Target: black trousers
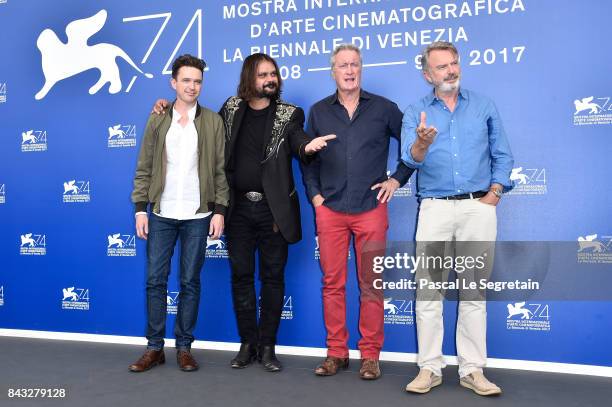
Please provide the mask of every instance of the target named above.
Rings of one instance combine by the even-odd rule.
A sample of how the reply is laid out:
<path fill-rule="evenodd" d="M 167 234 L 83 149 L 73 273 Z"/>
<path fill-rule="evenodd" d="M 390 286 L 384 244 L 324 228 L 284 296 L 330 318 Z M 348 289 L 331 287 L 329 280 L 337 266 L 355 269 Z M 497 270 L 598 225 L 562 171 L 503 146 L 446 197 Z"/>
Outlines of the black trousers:
<path fill-rule="evenodd" d="M 242 343 L 269 345 L 275 345 L 284 299 L 284 271 L 288 255 L 288 244 L 276 226 L 266 199 L 254 203 L 244 198 L 239 198 L 234 205 L 226 230 L 227 241 L 232 275 L 232 286 L 233 304 L 240 337 Z M 260 306 L 259 325 L 256 293 L 254 281 L 255 273 L 255 254 L 258 250 L 260 290 Z"/>

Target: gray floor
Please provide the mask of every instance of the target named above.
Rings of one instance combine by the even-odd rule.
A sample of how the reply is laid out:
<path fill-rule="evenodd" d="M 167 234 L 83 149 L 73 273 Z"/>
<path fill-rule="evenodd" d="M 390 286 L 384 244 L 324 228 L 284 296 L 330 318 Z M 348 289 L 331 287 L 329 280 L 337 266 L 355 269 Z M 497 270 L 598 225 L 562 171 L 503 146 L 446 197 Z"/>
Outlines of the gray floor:
<path fill-rule="evenodd" d="M 281 356 L 286 370 L 276 374 L 263 372 L 258 364 L 242 370 L 231 369 L 228 365 L 233 353 L 218 351 L 193 350 L 200 364 L 200 371 L 185 374 L 177 369 L 173 349 L 166 349 L 167 363 L 148 372 L 137 374 L 128 372 L 127 366 L 141 355 L 142 348 L 134 346 L 12 338 L 0 338 L 0 406 L 42 406 L 53 405 L 86 407 L 161 406 L 175 407 L 191 405 L 204 406 L 281 406 L 285 407 L 366 406 L 378 407 L 416 405 L 420 407 L 449 405 L 453 407 L 470 406 L 611 406 L 612 394 L 612 379 L 606 378 L 495 369 L 488 369 L 488 377 L 503 388 L 505 394 L 495 398 L 482 398 L 458 385 L 456 367 L 447 368 L 444 373 L 444 384 L 426 395 L 414 395 L 403 392 L 405 384 L 418 371 L 414 364 L 382 362 L 383 378 L 373 382 L 361 381 L 358 376 L 359 361 L 352 361 L 350 369 L 333 377 L 318 378 L 311 371 L 320 359 L 307 357 Z M 67 399 L 10 400 L 7 396 L 8 388 L 28 388 L 32 387 L 59 387 L 68 389 Z"/>

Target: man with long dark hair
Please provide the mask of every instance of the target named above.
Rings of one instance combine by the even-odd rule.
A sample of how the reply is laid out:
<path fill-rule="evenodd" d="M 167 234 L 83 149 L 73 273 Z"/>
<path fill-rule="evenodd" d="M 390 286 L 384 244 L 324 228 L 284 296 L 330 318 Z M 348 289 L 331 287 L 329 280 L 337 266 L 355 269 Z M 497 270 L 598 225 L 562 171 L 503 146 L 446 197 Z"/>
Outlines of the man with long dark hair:
<path fill-rule="evenodd" d="M 232 273 L 232 290 L 234 307 L 241 341 L 241 350 L 231 363 L 234 368 L 246 367 L 254 358 L 258 344 L 260 358 L 266 371 L 278 371 L 282 367 L 275 355 L 274 348 L 283 305 L 284 293 L 284 270 L 287 260 L 288 244 L 301 240 L 300 208 L 292 172 L 292 155 L 297 156 L 301 162 L 307 163 L 312 155 L 336 136 L 324 136 L 312 140 L 303 132 L 304 114 L 303 109 L 280 100 L 282 81 L 276 61 L 267 55 L 259 53 L 245 58 L 236 95 L 227 99 L 220 112 L 226 126 L 226 172 L 231 192 L 227 237 Z M 260 317 L 257 322 L 257 304 L 254 284 L 255 250 L 259 251 L 261 291 Z"/>

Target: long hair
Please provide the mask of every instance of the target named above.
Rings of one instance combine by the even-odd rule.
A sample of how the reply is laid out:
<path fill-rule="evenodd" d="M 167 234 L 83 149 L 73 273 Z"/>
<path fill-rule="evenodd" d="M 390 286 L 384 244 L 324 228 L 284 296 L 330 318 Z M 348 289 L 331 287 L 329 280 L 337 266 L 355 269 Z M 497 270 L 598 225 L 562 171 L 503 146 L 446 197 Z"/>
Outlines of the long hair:
<path fill-rule="evenodd" d="M 240 76 L 240 81 L 237 90 L 237 96 L 247 101 L 254 98 L 259 97 L 255 87 L 255 80 L 256 78 L 258 65 L 263 61 L 267 61 L 273 64 L 277 73 L 278 87 L 278 95 L 280 95 L 282 90 L 282 79 L 280 75 L 279 67 L 274 59 L 268 55 L 263 53 L 256 53 L 247 57 L 244 61 Z"/>

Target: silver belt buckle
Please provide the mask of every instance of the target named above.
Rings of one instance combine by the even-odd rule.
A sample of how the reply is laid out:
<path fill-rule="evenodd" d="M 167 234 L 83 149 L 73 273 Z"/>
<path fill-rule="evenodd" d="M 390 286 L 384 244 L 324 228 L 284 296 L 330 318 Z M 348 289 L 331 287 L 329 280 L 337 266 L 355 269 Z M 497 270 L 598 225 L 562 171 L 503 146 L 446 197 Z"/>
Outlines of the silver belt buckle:
<path fill-rule="evenodd" d="M 252 191 L 245 193 L 245 197 L 249 200 L 253 202 L 258 202 L 262 200 L 264 196 L 263 193 L 256 192 Z"/>

